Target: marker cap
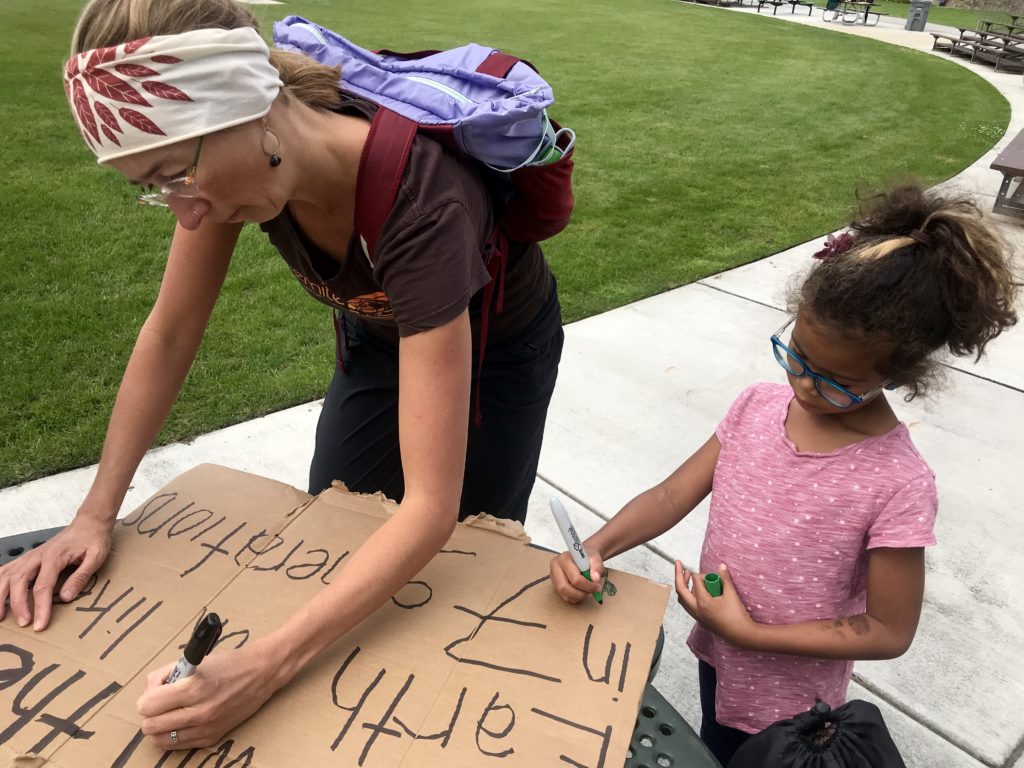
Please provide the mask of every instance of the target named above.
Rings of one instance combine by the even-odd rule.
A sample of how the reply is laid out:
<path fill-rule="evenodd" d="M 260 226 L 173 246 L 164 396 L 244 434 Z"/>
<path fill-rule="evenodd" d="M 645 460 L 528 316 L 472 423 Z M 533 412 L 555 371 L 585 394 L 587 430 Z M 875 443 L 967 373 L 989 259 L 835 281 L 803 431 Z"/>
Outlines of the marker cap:
<path fill-rule="evenodd" d="M 722 584 L 718 573 L 710 572 L 704 575 L 704 584 L 707 590 L 712 597 L 719 597 L 722 593 Z"/>
<path fill-rule="evenodd" d="M 183 655 L 188 663 L 197 666 L 205 656 L 209 654 L 221 635 L 222 629 L 222 623 L 217 613 L 209 613 L 197 623 L 185 648 Z"/>

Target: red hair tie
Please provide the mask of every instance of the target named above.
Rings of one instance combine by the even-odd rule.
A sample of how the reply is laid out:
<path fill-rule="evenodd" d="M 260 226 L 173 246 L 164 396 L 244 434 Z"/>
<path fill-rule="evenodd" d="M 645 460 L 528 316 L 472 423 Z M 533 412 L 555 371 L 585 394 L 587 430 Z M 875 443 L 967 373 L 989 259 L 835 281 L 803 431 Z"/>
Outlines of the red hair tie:
<path fill-rule="evenodd" d="M 837 236 L 829 234 L 825 243 L 825 247 L 813 254 L 813 257 L 820 260 L 828 260 L 849 250 L 852 246 L 854 242 L 854 238 L 849 232 L 845 232 Z"/>

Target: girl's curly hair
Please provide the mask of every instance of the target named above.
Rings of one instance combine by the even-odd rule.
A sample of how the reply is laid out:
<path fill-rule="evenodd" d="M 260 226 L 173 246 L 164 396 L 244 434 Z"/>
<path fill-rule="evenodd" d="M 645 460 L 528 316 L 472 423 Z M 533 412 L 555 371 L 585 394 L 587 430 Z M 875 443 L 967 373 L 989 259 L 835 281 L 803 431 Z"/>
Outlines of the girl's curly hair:
<path fill-rule="evenodd" d="M 972 200 L 942 196 L 908 184 L 868 199 L 851 227 L 853 242 L 847 251 L 829 256 L 817 264 L 790 300 L 791 310 L 808 310 L 814 318 L 851 338 L 872 340 L 886 353 L 883 373 L 897 385 L 908 388 L 907 401 L 924 392 L 935 371 L 934 353 L 944 346 L 954 355 L 980 358 L 987 343 L 1017 322 L 1015 303 L 1018 285 L 1010 268 L 1010 249 Z"/>

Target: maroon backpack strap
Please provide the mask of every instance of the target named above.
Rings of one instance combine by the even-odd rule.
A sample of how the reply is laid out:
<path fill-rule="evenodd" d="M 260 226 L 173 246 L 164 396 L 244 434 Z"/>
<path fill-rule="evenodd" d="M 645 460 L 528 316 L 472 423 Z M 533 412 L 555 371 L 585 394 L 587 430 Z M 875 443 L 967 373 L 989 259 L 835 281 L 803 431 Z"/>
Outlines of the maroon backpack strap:
<path fill-rule="evenodd" d="M 530 62 L 510 55 L 500 51 L 494 51 L 477 67 L 476 72 L 493 76 L 494 77 L 504 79 L 515 64 L 521 62 L 525 64 L 535 71 L 537 70 Z"/>
<path fill-rule="evenodd" d="M 492 232 L 485 246 L 485 253 L 487 257 L 487 269 L 491 279 L 483 288 L 482 302 L 479 329 L 476 390 L 473 396 L 474 404 L 473 410 L 475 427 L 480 427 L 482 423 L 481 388 L 485 352 L 489 332 L 490 320 L 493 315 L 502 312 L 504 307 L 505 276 L 507 267 L 509 242 L 499 225 Z"/>
<path fill-rule="evenodd" d="M 374 117 L 363 150 L 358 171 L 355 210 L 355 224 L 357 233 L 365 240 L 368 258 L 373 262 L 380 233 L 394 203 L 418 126 L 415 122 L 381 106 Z M 474 402 L 474 420 L 478 428 L 482 421 L 480 394 L 484 356 L 491 315 L 503 310 L 505 273 L 507 265 L 508 242 L 500 228 L 496 228 L 487 242 L 488 270 L 492 280 L 484 287 L 477 366 L 478 376 Z M 339 327 L 335 317 L 335 328 L 338 335 L 338 359 L 343 367 L 342 337 L 347 348 L 347 329 Z"/>
<path fill-rule="evenodd" d="M 374 117 L 362 153 L 358 170 L 354 218 L 356 230 L 365 242 L 371 263 L 375 257 L 377 242 L 384 223 L 394 203 L 417 129 L 416 122 L 381 106 Z"/>

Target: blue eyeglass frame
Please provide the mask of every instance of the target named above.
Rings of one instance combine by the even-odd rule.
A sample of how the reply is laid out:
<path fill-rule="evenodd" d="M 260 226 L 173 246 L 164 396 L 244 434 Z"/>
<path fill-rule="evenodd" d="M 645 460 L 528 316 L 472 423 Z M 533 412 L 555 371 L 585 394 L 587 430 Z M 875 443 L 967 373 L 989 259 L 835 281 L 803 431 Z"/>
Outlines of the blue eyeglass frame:
<path fill-rule="evenodd" d="M 876 396 L 883 390 L 893 388 L 891 379 L 887 379 L 875 388 L 862 395 L 858 395 L 830 378 L 814 372 L 802 357 L 783 344 L 780 337 L 787 327 L 795 321 L 796 317 L 792 317 L 771 336 L 774 357 L 781 367 L 792 375 L 798 378 L 809 376 L 814 383 L 815 389 L 822 398 L 835 407 L 842 409 L 847 409 L 860 404 Z M 852 402 L 844 404 L 837 403 L 828 396 L 821 386 L 823 382 L 848 396 Z M 786 362 L 787 357 L 791 357 L 800 363 L 802 370 L 798 371 L 793 370 Z"/>

